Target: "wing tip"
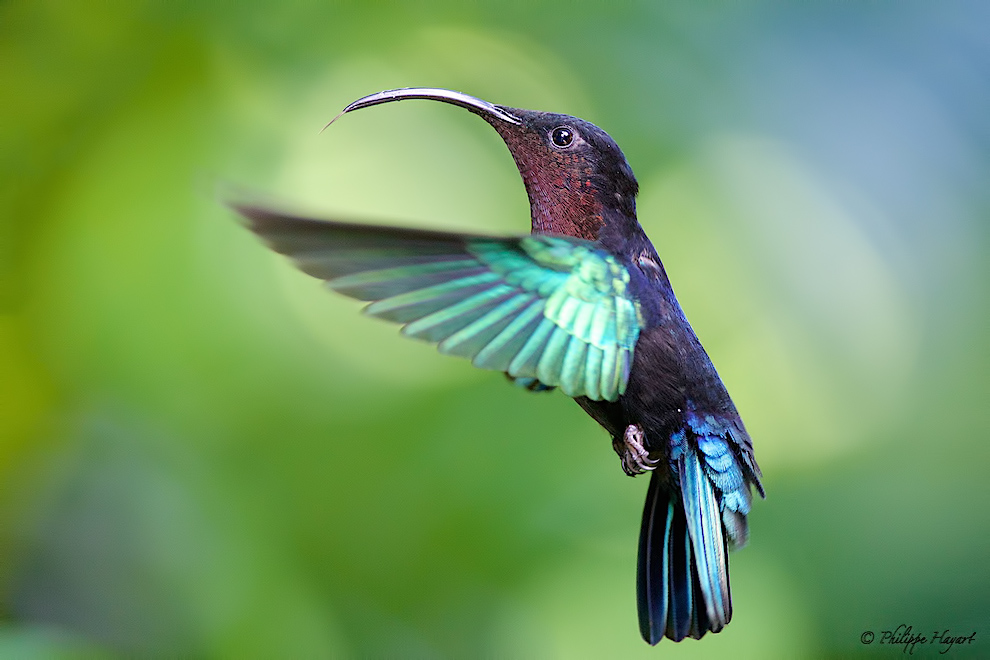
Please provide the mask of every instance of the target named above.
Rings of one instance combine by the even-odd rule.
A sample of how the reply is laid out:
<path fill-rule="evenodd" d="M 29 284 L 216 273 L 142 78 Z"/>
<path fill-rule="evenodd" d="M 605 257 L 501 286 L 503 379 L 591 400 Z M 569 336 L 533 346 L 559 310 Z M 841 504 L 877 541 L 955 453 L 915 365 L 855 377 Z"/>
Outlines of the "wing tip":
<path fill-rule="evenodd" d="M 232 210 L 238 214 L 240 223 L 254 233 L 265 239 L 269 239 L 287 231 L 299 232 L 334 225 L 343 225 L 348 223 L 337 223 L 333 221 L 315 219 L 304 215 L 254 202 L 239 200 L 228 200 L 224 203 Z"/>

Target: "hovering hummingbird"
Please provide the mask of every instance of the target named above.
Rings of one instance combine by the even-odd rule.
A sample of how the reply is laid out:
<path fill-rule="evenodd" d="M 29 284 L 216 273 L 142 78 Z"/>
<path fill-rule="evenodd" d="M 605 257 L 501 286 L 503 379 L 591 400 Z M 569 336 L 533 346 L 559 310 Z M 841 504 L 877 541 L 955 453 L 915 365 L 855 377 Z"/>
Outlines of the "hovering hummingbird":
<path fill-rule="evenodd" d="M 274 250 L 290 257 L 298 267 L 344 295 L 368 302 L 367 314 L 402 324 L 402 334 L 437 343 L 442 353 L 467 357 L 478 367 L 501 371 L 520 385 L 534 390 L 561 389 L 607 430 L 626 475 L 652 472 L 640 532 L 637 589 L 640 631 L 650 645 L 666 636 L 675 641 L 721 631 L 732 617 L 727 550 L 746 544 L 753 486 L 764 495 L 750 437 L 719 376 L 680 307 L 657 252 L 637 220 L 635 201 L 639 186 L 623 154 L 611 137 L 593 124 L 571 116 L 499 106 L 452 90 L 407 87 L 366 96 L 348 105 L 340 114 L 404 99 L 431 99 L 463 107 L 487 121 L 504 139 L 522 176 L 531 206 L 531 234 L 512 238 L 342 223 L 296 217 L 254 206 L 236 206 L 249 225 Z"/>

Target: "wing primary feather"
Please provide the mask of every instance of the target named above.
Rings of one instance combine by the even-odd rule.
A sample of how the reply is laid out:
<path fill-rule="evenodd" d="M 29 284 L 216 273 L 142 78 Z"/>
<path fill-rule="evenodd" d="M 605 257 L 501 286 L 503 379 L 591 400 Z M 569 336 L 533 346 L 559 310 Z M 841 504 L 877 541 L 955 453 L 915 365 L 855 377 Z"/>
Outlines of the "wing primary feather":
<path fill-rule="evenodd" d="M 474 261 L 434 263 L 412 266 L 354 272 L 350 274 L 328 280 L 328 285 L 335 291 L 360 300 L 379 300 L 460 280 L 475 277 L 489 272 L 486 268 Z M 433 267 L 451 265 L 457 267 L 445 268 Z"/>
<path fill-rule="evenodd" d="M 368 307 L 368 313 L 376 315 L 409 305 L 427 301 L 432 298 L 446 294 L 453 294 L 462 298 L 476 287 L 486 287 L 500 281 L 498 275 L 489 271 L 485 271 L 474 275 L 440 283 L 424 288 L 406 292 L 377 301 Z M 330 282 L 331 286 L 335 286 L 336 282 Z"/>
<path fill-rule="evenodd" d="M 600 391 L 602 399 L 613 401 L 618 398 L 618 392 L 615 390 L 614 385 L 618 348 L 615 343 L 607 346 L 603 347 L 603 357 L 601 367 L 601 386 Z"/>
<path fill-rule="evenodd" d="M 601 375 L 602 363 L 604 356 L 602 349 L 592 344 L 589 344 L 584 368 L 585 382 L 585 396 L 593 400 L 598 400 L 602 398 L 601 393 Z"/>
<path fill-rule="evenodd" d="M 516 293 L 480 318 L 454 333 L 441 342 L 438 348 L 441 352 L 464 357 L 473 357 L 512 322 L 516 313 L 529 302 L 532 296 L 522 293 Z"/>
<path fill-rule="evenodd" d="M 571 337 L 564 329 L 558 326 L 554 330 L 542 352 L 537 365 L 536 377 L 543 383 L 550 385 L 558 385 L 560 381 L 560 376 L 566 349 Z"/>
<path fill-rule="evenodd" d="M 515 318 L 475 356 L 473 363 L 479 367 L 504 371 L 509 371 L 511 361 L 524 346 L 543 319 L 542 311 L 544 303 L 543 299 L 530 295 L 531 301 L 527 307 L 517 314 Z"/>
<path fill-rule="evenodd" d="M 536 373 L 537 365 L 544 347 L 556 327 L 552 321 L 544 317 L 533 331 L 529 338 L 510 363 L 508 373 L 514 377 L 528 376 L 537 377 Z"/>
<path fill-rule="evenodd" d="M 404 305 L 381 305 L 391 299 L 372 303 L 365 307 L 365 313 L 386 320 L 402 324 L 406 324 L 443 311 L 471 296 L 491 290 L 492 285 L 487 283 L 448 292 L 444 294 L 426 298 L 417 302 L 412 298 L 407 298 Z"/>
<path fill-rule="evenodd" d="M 579 396 L 584 392 L 583 387 L 585 380 L 585 360 L 589 345 L 578 336 L 571 335 L 560 371 L 560 387 L 566 395 L 574 397 Z"/>
<path fill-rule="evenodd" d="M 418 338 L 433 342 L 439 342 L 481 317 L 502 302 L 514 294 L 515 290 L 507 285 L 495 285 L 466 299 L 407 324 L 402 331 L 404 335 Z"/>

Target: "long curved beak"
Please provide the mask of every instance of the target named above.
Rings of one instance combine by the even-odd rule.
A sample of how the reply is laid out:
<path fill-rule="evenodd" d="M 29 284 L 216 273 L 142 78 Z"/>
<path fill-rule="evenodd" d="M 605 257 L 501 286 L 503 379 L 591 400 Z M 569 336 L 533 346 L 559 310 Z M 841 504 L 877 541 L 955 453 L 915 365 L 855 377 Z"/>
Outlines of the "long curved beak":
<path fill-rule="evenodd" d="M 347 106 L 322 129 L 324 130 L 343 115 L 352 111 L 380 104 L 409 99 L 422 99 L 439 101 L 459 106 L 486 118 L 493 118 L 515 125 L 521 124 L 522 120 L 501 107 L 469 95 L 454 91 L 436 88 L 403 88 L 384 91 L 363 97 L 353 102 Z"/>

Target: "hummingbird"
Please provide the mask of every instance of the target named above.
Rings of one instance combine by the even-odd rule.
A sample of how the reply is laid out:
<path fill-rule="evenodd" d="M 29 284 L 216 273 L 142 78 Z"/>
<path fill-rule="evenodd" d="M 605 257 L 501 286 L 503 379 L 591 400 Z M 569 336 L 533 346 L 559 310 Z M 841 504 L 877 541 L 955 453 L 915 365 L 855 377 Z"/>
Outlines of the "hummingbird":
<path fill-rule="evenodd" d="M 334 291 L 368 303 L 365 313 L 403 325 L 401 334 L 438 344 L 439 352 L 469 358 L 476 367 L 504 372 L 517 385 L 536 391 L 558 389 L 573 400 L 607 431 L 624 472 L 630 476 L 651 473 L 640 530 L 636 584 L 640 632 L 651 646 L 665 637 L 675 641 L 721 631 L 732 618 L 727 552 L 746 544 L 753 488 L 765 497 L 750 437 L 734 404 L 676 298 L 660 258 L 636 217 L 637 179 L 622 152 L 605 130 L 573 116 L 496 105 L 456 91 L 433 88 L 402 88 L 369 95 L 350 103 L 330 123 L 358 109 L 409 99 L 424 99 L 452 104 L 480 116 L 503 138 L 518 168 L 531 204 L 531 234 L 497 236 L 358 224 L 307 218 L 253 205 L 234 204 L 248 226 L 275 251 L 289 257 L 300 270 L 322 280 Z"/>

